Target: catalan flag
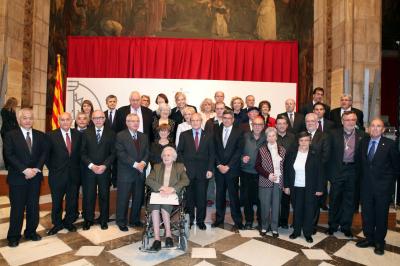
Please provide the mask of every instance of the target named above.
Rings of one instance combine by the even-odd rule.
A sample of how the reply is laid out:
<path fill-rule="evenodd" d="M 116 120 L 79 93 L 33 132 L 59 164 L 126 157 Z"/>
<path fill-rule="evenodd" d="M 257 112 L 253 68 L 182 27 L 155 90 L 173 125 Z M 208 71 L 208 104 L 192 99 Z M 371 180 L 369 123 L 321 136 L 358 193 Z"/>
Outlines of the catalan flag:
<path fill-rule="evenodd" d="M 56 77 L 56 81 L 54 89 L 53 103 L 52 120 L 52 129 L 56 129 L 59 128 L 59 124 L 58 117 L 60 114 L 64 112 L 63 101 L 63 87 L 62 78 L 61 61 L 60 56 L 61 55 L 57 54 L 57 64 Z"/>

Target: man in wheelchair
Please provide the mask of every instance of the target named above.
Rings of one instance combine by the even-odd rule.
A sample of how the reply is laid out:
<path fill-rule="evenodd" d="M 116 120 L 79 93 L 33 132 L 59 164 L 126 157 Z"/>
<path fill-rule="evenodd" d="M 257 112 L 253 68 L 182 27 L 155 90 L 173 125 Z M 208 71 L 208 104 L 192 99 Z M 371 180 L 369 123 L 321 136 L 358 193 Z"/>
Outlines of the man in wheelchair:
<path fill-rule="evenodd" d="M 189 181 L 183 164 L 176 162 L 177 154 L 174 148 L 170 147 L 165 147 L 161 154 L 162 163 L 154 165 L 154 166 L 146 180 L 146 185 L 150 187 L 153 192 L 159 192 L 162 197 L 167 197 L 172 194 L 179 194 L 183 188 L 189 185 Z M 165 230 L 165 247 L 169 248 L 173 247 L 173 241 L 171 231 L 171 224 L 170 215 L 174 205 L 156 204 L 149 204 L 148 206 L 152 221 L 155 240 L 149 250 L 155 253 L 161 249 L 160 230 L 160 211 L 162 217 Z"/>

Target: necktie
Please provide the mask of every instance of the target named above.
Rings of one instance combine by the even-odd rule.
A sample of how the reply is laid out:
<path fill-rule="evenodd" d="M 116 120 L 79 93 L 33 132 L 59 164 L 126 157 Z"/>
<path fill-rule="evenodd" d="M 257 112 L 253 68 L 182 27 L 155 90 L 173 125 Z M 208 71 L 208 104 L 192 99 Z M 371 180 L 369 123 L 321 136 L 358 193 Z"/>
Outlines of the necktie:
<path fill-rule="evenodd" d="M 109 114 L 109 120 L 112 125 L 113 120 L 112 122 L 112 112 L 110 109 Z"/>
<path fill-rule="evenodd" d="M 136 142 L 137 138 L 137 133 L 134 133 L 132 136 L 134 141 L 135 140 Z"/>
<path fill-rule="evenodd" d="M 97 129 L 97 135 L 96 133 L 97 143 L 101 142 L 100 141 L 101 137 L 100 131 L 101 133 L 101 129 Z"/>
<path fill-rule="evenodd" d="M 133 139 L 136 150 L 139 151 L 140 147 L 139 141 L 138 141 L 137 137 L 137 133 L 133 133 L 132 137 Z"/>
<path fill-rule="evenodd" d="M 198 150 L 199 144 L 199 135 L 197 130 L 195 133 L 195 144 L 196 152 Z"/>
<path fill-rule="evenodd" d="M 318 130 L 322 132 L 323 132 L 322 125 L 322 123 L 320 119 L 318 122 Z"/>
<path fill-rule="evenodd" d="M 29 130 L 26 134 L 26 142 L 30 153 L 32 153 L 32 143 L 30 135 L 30 134 Z"/>
<path fill-rule="evenodd" d="M 369 162 L 373 162 L 372 161 L 374 157 L 376 145 L 376 141 L 372 141 L 372 143 L 370 149 L 369 149 L 367 157 Z"/>
<path fill-rule="evenodd" d="M 229 130 L 228 128 L 223 129 L 225 130 L 223 141 L 223 146 L 225 149 L 228 140 L 228 136 Z"/>
<path fill-rule="evenodd" d="M 72 146 L 71 145 L 71 140 L 69 134 L 70 133 L 66 133 L 66 145 L 69 155 L 71 155 Z"/>
<path fill-rule="evenodd" d="M 292 128 L 294 123 L 293 113 L 290 113 L 289 116 L 290 124 Z"/>

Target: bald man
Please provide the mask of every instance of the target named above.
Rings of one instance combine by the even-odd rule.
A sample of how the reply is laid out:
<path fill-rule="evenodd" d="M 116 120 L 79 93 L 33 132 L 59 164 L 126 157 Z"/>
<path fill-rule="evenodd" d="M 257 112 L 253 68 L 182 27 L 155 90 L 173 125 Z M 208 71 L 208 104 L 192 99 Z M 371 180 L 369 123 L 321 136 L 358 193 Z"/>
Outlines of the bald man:
<path fill-rule="evenodd" d="M 78 193 L 80 182 L 80 170 L 81 172 L 80 162 L 81 158 L 80 153 L 82 134 L 75 129 L 71 129 L 72 118 L 70 113 L 65 112 L 59 116 L 59 120 L 60 128 L 53 130 L 47 134 L 49 143 L 49 157 L 46 163 L 49 170 L 49 184 L 51 192 L 52 202 L 52 211 L 51 215 L 53 226 L 48 232 L 48 235 L 53 235 L 64 228 L 71 232 L 75 232 L 76 228 L 73 224 L 78 208 Z M 65 196 L 66 207 L 64 219 L 62 218 L 63 208 L 63 200 Z"/>
<path fill-rule="evenodd" d="M 288 131 L 294 134 L 296 134 L 300 132 L 305 130 L 305 118 L 303 114 L 296 112 L 295 113 L 296 103 L 294 99 L 287 99 L 285 102 L 285 106 L 286 112 L 280 114 L 276 117 L 283 116 L 284 116 L 288 118 L 288 123 L 289 121 L 288 127 Z"/>

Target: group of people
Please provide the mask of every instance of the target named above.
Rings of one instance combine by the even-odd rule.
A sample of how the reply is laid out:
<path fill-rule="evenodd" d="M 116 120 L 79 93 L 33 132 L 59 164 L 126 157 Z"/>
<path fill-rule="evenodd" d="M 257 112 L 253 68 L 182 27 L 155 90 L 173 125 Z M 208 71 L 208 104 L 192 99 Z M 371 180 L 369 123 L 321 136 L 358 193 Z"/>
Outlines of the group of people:
<path fill-rule="evenodd" d="M 143 203 L 145 184 L 163 195 L 178 193 L 186 186 L 186 211 L 190 217 L 190 226 L 196 225 L 200 230 L 206 230 L 207 189 L 210 180 L 215 177 L 216 215 L 212 227 L 223 227 L 227 203 L 225 194 L 228 190 L 230 211 L 235 229 L 252 229 L 255 217 L 262 237 L 270 231 L 273 237 L 279 237 L 279 227 L 287 228 L 291 203 L 293 208 L 293 232 L 289 238 L 294 239 L 303 234 L 307 242 L 313 242 L 312 236 L 316 231 L 321 208 L 327 209 L 328 181 L 330 182 L 329 205 L 329 227 L 326 233 L 331 235 L 340 229 L 347 237 L 352 237 L 351 227 L 353 216 L 361 199 L 364 240 L 357 242 L 358 247 L 375 246 L 375 254 L 383 254 L 387 227 L 388 211 L 395 179 L 399 172 L 399 154 L 394 142 L 384 137 L 384 124 L 380 118 L 373 119 L 369 126 L 369 135 L 364 132 L 362 111 L 352 107 L 352 95 L 341 95 L 340 107 L 332 110 L 323 102 L 324 88 L 316 88 L 313 92 L 313 101 L 303 107 L 301 112 L 295 112 L 296 102 L 288 98 L 285 103 L 286 111 L 275 118 L 270 117 L 271 103 L 264 99 L 256 106 L 254 96 L 249 95 L 244 99 L 233 97 L 229 106 L 224 103 L 224 92 L 216 91 L 213 99 L 204 99 L 198 113 L 196 107 L 187 104 L 185 94 L 179 91 L 175 96 L 175 107 L 171 109 L 166 95 L 161 93 L 156 97 L 157 111 L 149 110 L 150 98 L 135 91 L 130 94 L 129 105 L 117 108 L 117 96 L 111 95 L 106 98 L 107 111 L 94 110 L 90 100 L 83 101 L 81 112 L 76 115 L 74 128 L 71 114 L 65 112 L 59 116 L 60 128 L 46 134 L 33 129 L 33 113 L 31 109 L 20 109 L 18 116 L 18 127 L 4 134 L 4 153 L 7 164 L 11 206 L 10 225 L 7 238 L 11 248 L 19 245 L 25 209 L 27 222 L 24 238 L 36 241 L 41 238 L 36 232 L 39 219 L 39 194 L 43 165 L 47 164 L 52 201 L 52 227 L 47 234 L 52 235 L 64 228 L 72 232 L 77 230 L 74 224 L 80 214 L 78 206 L 80 185 L 83 193 L 83 230 L 88 230 L 96 222 L 104 230 L 108 229 L 110 184 L 117 188 L 116 223 L 121 231 L 128 231 L 128 226 L 143 227 L 140 214 Z M 172 205 L 149 205 L 154 227 L 155 241 L 150 249 L 157 251 L 161 248 L 159 224 L 162 216 L 166 232 L 166 246 L 173 246 L 169 217 Z M 100 216 L 95 218 L 96 195 L 98 199 Z M 66 204 L 64 217 L 62 217 L 64 197 Z M 129 199 L 133 199 L 128 217 Z M 146 177 L 146 171 L 150 164 L 152 169 Z"/>

